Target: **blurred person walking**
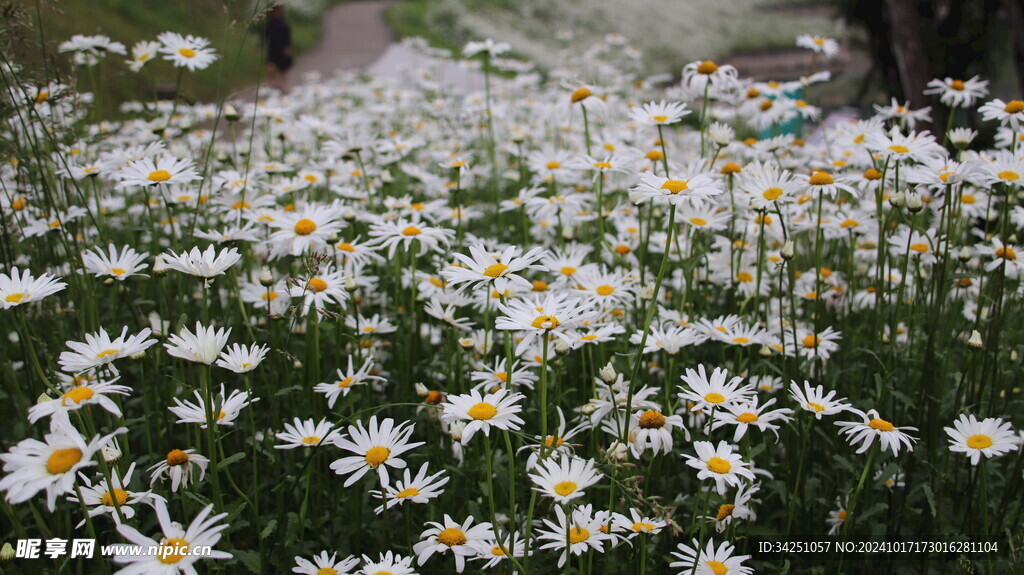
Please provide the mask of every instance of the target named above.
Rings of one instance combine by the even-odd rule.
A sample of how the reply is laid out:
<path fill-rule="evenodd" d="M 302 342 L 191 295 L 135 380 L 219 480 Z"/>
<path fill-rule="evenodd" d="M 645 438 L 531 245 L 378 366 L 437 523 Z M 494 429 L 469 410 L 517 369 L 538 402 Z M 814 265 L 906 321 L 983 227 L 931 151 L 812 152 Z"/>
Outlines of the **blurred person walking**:
<path fill-rule="evenodd" d="M 267 77 L 269 85 L 283 92 L 288 92 L 288 72 L 293 63 L 290 26 L 285 18 L 283 5 L 275 5 L 269 10 L 264 35 L 264 44 L 266 49 Z"/>

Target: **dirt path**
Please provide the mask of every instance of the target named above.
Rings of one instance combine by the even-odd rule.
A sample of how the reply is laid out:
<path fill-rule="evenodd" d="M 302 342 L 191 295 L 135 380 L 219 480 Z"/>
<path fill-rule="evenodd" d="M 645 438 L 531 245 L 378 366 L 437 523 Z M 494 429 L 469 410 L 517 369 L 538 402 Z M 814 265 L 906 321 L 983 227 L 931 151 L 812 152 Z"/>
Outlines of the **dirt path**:
<path fill-rule="evenodd" d="M 291 83 L 301 82 L 309 72 L 319 72 L 325 77 L 331 77 L 338 69 L 356 69 L 368 67 L 378 59 L 394 41 L 394 35 L 384 19 L 384 11 L 392 5 L 393 1 L 353 1 L 335 6 L 328 10 L 323 16 L 321 42 L 308 52 L 299 56 L 291 73 Z"/>

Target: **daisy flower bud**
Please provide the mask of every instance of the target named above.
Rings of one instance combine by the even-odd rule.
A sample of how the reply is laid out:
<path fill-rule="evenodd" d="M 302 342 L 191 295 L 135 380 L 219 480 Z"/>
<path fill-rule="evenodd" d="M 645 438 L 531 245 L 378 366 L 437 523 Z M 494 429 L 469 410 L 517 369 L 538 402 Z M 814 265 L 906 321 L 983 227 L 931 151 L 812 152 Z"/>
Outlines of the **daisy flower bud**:
<path fill-rule="evenodd" d="M 901 192 L 897 192 L 890 195 L 888 199 L 889 202 L 892 207 L 897 208 L 903 207 L 905 204 L 905 195 Z"/>
<path fill-rule="evenodd" d="M 772 352 L 771 348 L 767 346 L 762 346 L 759 350 L 759 355 L 762 357 L 770 357 Z"/>
<path fill-rule="evenodd" d="M 957 258 L 962 262 L 966 262 L 970 260 L 973 256 L 973 250 L 968 246 L 963 246 L 959 251 Z"/>
<path fill-rule="evenodd" d="M 615 381 L 618 375 L 611 362 L 610 362 L 605 366 L 599 369 L 599 374 L 604 382 L 609 384 Z"/>
<path fill-rule="evenodd" d="M 229 104 L 224 107 L 223 112 L 226 120 L 229 122 L 234 122 L 238 121 L 241 117 L 241 115 L 235 107 Z"/>
<path fill-rule="evenodd" d="M 15 550 L 9 542 L 5 542 L 0 550 L 0 561 L 9 561 L 15 557 Z"/>
<path fill-rule="evenodd" d="M 122 456 L 122 452 L 115 442 L 112 442 L 101 448 L 102 456 L 107 463 L 116 463 Z"/>
<path fill-rule="evenodd" d="M 268 267 L 264 266 L 262 269 L 258 278 L 259 283 L 264 287 L 268 287 L 272 286 L 275 282 L 273 275 Z"/>
<path fill-rule="evenodd" d="M 981 349 L 984 345 L 981 334 L 978 330 L 972 330 L 971 335 L 967 343 L 968 347 L 975 349 Z"/>
<path fill-rule="evenodd" d="M 919 193 L 915 192 L 908 192 L 905 197 L 905 204 L 908 211 L 915 214 L 919 212 L 923 209 L 923 203 Z"/>
<path fill-rule="evenodd" d="M 795 245 L 792 240 L 787 240 L 784 245 L 780 252 L 781 257 L 786 260 L 792 259 L 795 255 Z"/>

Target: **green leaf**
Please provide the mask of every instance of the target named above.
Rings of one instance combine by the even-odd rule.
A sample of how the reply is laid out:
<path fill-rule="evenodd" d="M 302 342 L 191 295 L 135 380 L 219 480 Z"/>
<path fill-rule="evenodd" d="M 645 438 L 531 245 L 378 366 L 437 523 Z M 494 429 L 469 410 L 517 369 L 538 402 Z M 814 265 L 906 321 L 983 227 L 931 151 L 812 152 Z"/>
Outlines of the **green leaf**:
<path fill-rule="evenodd" d="M 232 555 L 248 568 L 252 573 L 260 573 L 260 557 L 258 551 L 248 550 L 238 550 L 236 549 L 231 551 Z"/>
<path fill-rule="evenodd" d="M 930 509 L 931 515 L 936 518 L 937 515 L 936 508 L 933 491 L 928 483 L 922 483 L 921 485 Z"/>
<path fill-rule="evenodd" d="M 232 455 L 219 462 L 217 468 L 218 471 L 221 471 L 238 461 L 243 459 L 247 456 L 245 452 L 240 452 Z"/>
<path fill-rule="evenodd" d="M 262 531 L 260 535 L 260 540 L 265 539 L 273 533 L 276 528 L 277 524 L 277 519 L 271 519 L 267 524 Z"/>

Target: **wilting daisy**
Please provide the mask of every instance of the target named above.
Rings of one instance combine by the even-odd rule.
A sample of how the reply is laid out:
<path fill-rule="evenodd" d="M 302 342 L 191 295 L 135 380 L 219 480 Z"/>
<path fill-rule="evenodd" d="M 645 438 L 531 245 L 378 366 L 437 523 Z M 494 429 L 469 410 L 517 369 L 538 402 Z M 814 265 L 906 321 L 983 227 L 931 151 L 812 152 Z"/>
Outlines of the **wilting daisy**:
<path fill-rule="evenodd" d="M 396 481 L 395 485 L 384 485 L 382 491 L 371 490 L 370 494 L 378 499 L 383 499 L 385 503 L 375 509 L 375 513 L 379 515 L 385 510 L 409 501 L 415 503 L 424 504 L 444 493 L 443 487 L 448 483 L 449 479 L 445 474 L 444 469 L 428 476 L 428 463 L 423 463 L 414 479 L 407 467 L 403 472 L 403 480 Z"/>
<path fill-rule="evenodd" d="M 578 458 L 570 454 L 562 454 L 558 459 L 552 458 L 542 461 L 536 466 L 534 474 L 530 474 L 530 478 L 537 485 L 534 489 L 543 495 L 553 498 L 557 503 L 566 504 L 573 500 L 584 496 L 584 490 L 590 486 L 595 484 L 604 476 L 593 469 L 596 462 L 590 459 Z"/>
<path fill-rule="evenodd" d="M 107 365 L 117 359 L 134 355 L 147 349 L 158 342 L 154 339 L 147 339 L 151 333 L 150 328 L 144 328 L 139 334 L 127 336 L 128 327 L 124 327 L 120 336 L 112 340 L 105 330 L 101 329 L 95 333 L 85 334 L 85 342 L 66 341 L 66 345 L 72 350 L 62 352 L 59 358 L 59 363 L 62 370 L 75 373 Z M 116 369 L 111 364 L 110 368 L 117 374 Z"/>
<path fill-rule="evenodd" d="M 827 415 L 834 415 L 850 408 L 849 404 L 845 402 L 846 398 L 834 399 L 838 392 L 832 390 L 826 395 L 822 386 L 811 387 L 810 383 L 805 381 L 802 388 L 796 381 L 791 381 L 790 392 L 792 398 L 803 410 L 813 413 L 818 420 Z"/>
<path fill-rule="evenodd" d="M 607 527 L 610 521 L 610 514 L 606 512 L 594 512 L 591 504 L 573 508 L 571 516 L 567 516 L 561 505 L 554 507 L 556 522 L 544 519 L 545 529 L 538 529 L 538 539 L 546 542 L 539 548 L 561 550 L 558 566 L 560 568 L 564 566 L 570 555 L 581 555 L 585 552 L 591 550 L 602 552 L 604 543 L 615 539 Z"/>
<path fill-rule="evenodd" d="M 1010 422 L 1005 422 L 1000 418 L 988 418 L 978 421 L 973 414 L 961 414 L 959 418 L 953 422 L 953 427 L 945 427 L 944 430 L 949 437 L 949 450 L 956 453 L 964 453 L 971 461 L 972 465 L 978 465 L 982 454 L 987 458 L 1004 455 L 1009 452 L 1019 449 L 1018 439 L 1013 430 Z"/>
<path fill-rule="evenodd" d="M 285 443 L 275 445 L 275 449 L 293 449 L 299 447 L 315 447 L 323 445 L 331 445 L 342 436 L 339 431 L 333 428 L 333 424 L 323 418 L 315 424 L 313 418 L 304 421 L 296 417 L 293 424 L 284 423 L 285 430 L 276 434 L 276 438 Z"/>
<path fill-rule="evenodd" d="M 135 515 L 135 510 L 132 506 L 142 503 L 153 505 L 155 500 L 164 498 L 149 491 L 130 491 L 129 487 L 136 464 L 132 462 L 123 478 L 116 467 L 111 468 L 112 480 L 109 484 L 105 477 L 98 477 L 96 486 L 83 474 L 79 474 L 82 484 L 78 487 L 85 505 L 90 508 L 88 513 L 89 517 L 95 517 L 106 514 L 111 516 L 115 524 L 121 525 L 121 518 L 132 519 Z M 76 504 L 79 500 L 77 495 L 70 495 L 66 498 Z M 87 523 L 84 518 L 75 528 L 79 529 Z"/>
<path fill-rule="evenodd" d="M 743 477 L 752 482 L 755 478 L 749 468 L 749 463 L 743 462 L 740 455 L 733 452 L 733 446 L 729 445 L 726 441 L 722 441 L 716 446 L 706 441 L 698 441 L 693 444 L 697 453 L 696 457 L 684 454 L 687 465 L 699 470 L 698 479 L 714 479 L 718 493 L 724 496 L 728 486 L 741 486 Z"/>
<path fill-rule="evenodd" d="M 350 573 L 352 569 L 358 565 L 359 559 L 353 556 L 349 556 L 337 561 L 337 553 L 333 553 L 329 556 L 326 550 L 315 556 L 312 562 L 302 557 L 295 557 L 296 565 L 291 572 L 303 575 L 324 575 L 345 574 Z"/>
<path fill-rule="evenodd" d="M 138 275 L 145 276 L 145 274 L 138 273 L 146 268 L 145 261 L 148 256 L 148 252 L 138 253 L 130 246 L 123 246 L 119 252 L 114 244 L 109 244 L 107 253 L 98 247 L 93 251 L 83 251 L 81 255 L 86 271 L 98 277 L 109 276 L 119 281 L 123 281 L 130 277 Z"/>
<path fill-rule="evenodd" d="M 171 479 L 171 491 L 176 492 L 179 487 L 185 488 L 192 481 L 194 472 L 199 470 L 199 481 L 202 481 L 209 463 L 209 459 L 196 453 L 194 449 L 181 450 L 174 449 L 167 453 L 166 458 L 148 469 L 151 474 L 151 486 L 166 475 Z"/>
<path fill-rule="evenodd" d="M 115 378 L 110 381 L 73 380 L 73 383 L 67 385 L 66 390 L 60 397 L 48 401 L 38 402 L 29 408 L 28 419 L 30 423 L 34 423 L 41 418 L 54 415 L 58 412 L 64 413 L 82 408 L 87 405 L 95 404 L 117 417 L 123 416 L 121 410 L 110 395 L 127 395 L 132 391 L 130 387 L 114 383 L 120 378 Z"/>
<path fill-rule="evenodd" d="M 827 534 L 831 536 L 837 535 L 842 528 L 848 518 L 848 504 L 846 500 L 836 497 L 836 508 L 830 511 L 826 521 L 830 528 Z"/>
<path fill-rule="evenodd" d="M 492 427 L 508 431 L 518 430 L 525 422 L 516 415 L 522 410 L 521 401 L 526 397 L 522 394 L 503 389 L 482 396 L 475 388 L 467 394 L 459 395 L 449 395 L 443 406 L 443 417 L 447 422 L 468 421 L 462 435 L 461 444 L 466 445 L 476 432 L 482 430 L 486 436 Z"/>
<path fill-rule="evenodd" d="M 332 383 L 319 383 L 314 388 L 314 392 L 326 394 L 329 408 L 333 408 L 339 396 L 347 396 L 352 387 L 365 384 L 371 381 L 384 381 L 384 378 L 370 374 L 375 361 L 372 357 L 366 358 L 358 370 L 354 369 L 353 356 L 349 355 L 347 370 L 337 369 L 337 381 Z"/>
<path fill-rule="evenodd" d="M 368 428 L 364 428 L 361 421 L 348 427 L 349 439 L 342 438 L 334 441 L 338 448 L 358 455 L 344 457 L 331 463 L 330 468 L 338 475 L 350 474 L 343 487 L 352 485 L 370 471 L 375 469 L 382 485 L 387 485 L 389 481 L 388 467 L 403 469 L 408 465 L 401 457 L 404 453 L 425 444 L 422 442 L 409 442 L 415 425 L 407 421 L 397 425 L 394 419 L 386 418 L 378 424 L 377 416 L 371 416 Z"/>
<path fill-rule="evenodd" d="M 701 549 L 697 539 L 692 539 L 693 547 L 680 543 L 677 547 L 678 551 L 672 552 L 672 556 L 680 560 L 668 564 L 673 568 L 679 568 L 680 575 L 694 574 L 699 575 L 750 575 L 754 573 L 753 568 L 744 566 L 744 562 L 750 559 L 750 555 L 734 555 L 735 547 L 725 540 L 716 548 L 713 540 L 708 540 L 706 549 Z"/>
<path fill-rule="evenodd" d="M 520 249 L 511 245 L 496 256 L 492 256 L 483 245 L 474 245 L 469 248 L 471 258 L 459 253 L 451 254 L 457 259 L 462 262 L 461 266 L 450 266 L 441 272 L 451 286 L 459 286 L 455 293 L 460 293 L 468 287 L 483 285 L 504 293 L 510 284 L 516 285 L 527 291 L 532 289 L 532 284 L 516 273 L 528 269 L 542 271 L 547 271 L 547 267 L 534 263 L 545 255 L 546 250 L 540 247 L 534 248 L 522 256 L 518 256 Z"/>
<path fill-rule="evenodd" d="M 215 420 L 216 425 L 232 426 L 239 415 L 241 409 L 259 400 L 259 398 L 252 398 L 249 393 L 234 389 L 229 395 L 225 396 L 224 384 L 220 385 L 219 400 L 214 399 L 214 406 L 209 406 L 198 390 L 193 391 L 198 403 L 193 403 L 173 398 L 175 406 L 167 408 L 178 417 L 177 423 L 199 423 L 201 428 L 205 429 L 209 423 L 207 409 Z"/>
<path fill-rule="evenodd" d="M 705 518 L 715 522 L 716 530 L 720 533 L 724 531 L 734 521 L 747 520 L 752 521 L 756 520 L 756 515 L 749 505 L 752 500 L 752 496 L 759 491 L 759 484 L 752 484 L 750 485 L 741 485 L 737 490 L 731 503 L 725 503 L 721 504 L 715 516 Z"/>
<path fill-rule="evenodd" d="M 216 362 L 216 365 L 240 374 L 249 372 L 255 369 L 265 358 L 270 349 L 267 345 L 258 345 L 244 346 L 237 344 L 232 344 L 227 350 L 221 352 Z"/>
<path fill-rule="evenodd" d="M 678 415 L 665 416 L 659 411 L 652 409 L 644 411 L 638 411 L 632 415 L 630 425 L 630 447 L 634 457 L 639 458 L 643 452 L 650 450 L 655 456 L 660 452 L 667 454 L 671 452 L 673 447 L 672 431 L 681 428 L 689 440 L 689 432 L 685 429 L 682 417 Z"/>
<path fill-rule="evenodd" d="M 65 413 L 51 419 L 49 432 L 42 441 L 28 438 L 13 446 L 8 453 L 0 455 L 5 475 L 0 481 L 0 491 L 7 491 L 6 499 L 11 504 L 26 502 L 42 490 L 46 490 L 47 508 L 53 513 L 57 497 L 73 491 L 77 472 L 82 468 L 97 464 L 91 458 L 116 435 L 128 432 L 126 428 L 119 428 L 113 433 L 103 436 L 96 436 L 88 442 L 70 423 Z"/>
<path fill-rule="evenodd" d="M 227 517 L 228 513 L 212 515 L 213 505 L 207 505 L 196 517 L 186 530 L 181 524 L 171 521 L 164 500 L 156 500 L 154 507 L 161 529 L 159 541 L 143 535 L 133 527 L 126 525 L 118 525 L 118 532 L 131 543 L 145 549 L 158 548 L 158 555 L 131 553 L 131 546 L 117 547 L 113 559 L 115 563 L 131 565 L 120 570 L 119 573 L 144 573 L 156 575 L 171 575 L 181 572 L 190 575 L 197 572 L 193 566 L 199 559 L 231 559 L 232 555 L 226 552 L 213 550 L 199 554 L 194 552 L 195 547 L 212 547 L 218 543 L 221 538 L 221 532 L 231 525 L 224 523 L 216 524 Z"/>
<path fill-rule="evenodd" d="M 460 573 L 464 570 L 466 558 L 471 558 L 477 556 L 480 542 L 494 538 L 492 524 L 485 522 L 473 525 L 474 519 L 471 515 L 461 524 L 455 522 L 449 515 L 445 514 L 442 523 L 428 522 L 429 528 L 422 532 L 420 536 L 421 540 L 414 545 L 413 551 L 418 557 L 418 564 L 422 565 L 435 553 L 445 554 L 450 550 L 455 557 L 456 571 Z"/>
<path fill-rule="evenodd" d="M 158 34 L 157 39 L 161 45 L 159 52 L 177 68 L 187 68 L 191 71 L 202 70 L 210 66 L 218 57 L 214 49 L 210 47 L 210 41 L 204 38 L 190 35 L 186 36 L 170 31 Z"/>
<path fill-rule="evenodd" d="M 171 185 L 182 184 L 201 179 L 192 160 L 185 158 L 179 159 L 165 154 L 154 159 L 149 157 L 130 162 L 120 170 L 119 174 L 121 179 L 115 187 L 118 189 L 143 186 L 152 186 L 160 184 Z"/>
<path fill-rule="evenodd" d="M 894 456 L 898 456 L 901 446 L 905 444 L 908 451 L 913 451 L 913 443 L 916 439 L 907 434 L 904 430 L 917 431 L 916 427 L 902 427 L 898 428 L 888 421 L 879 418 L 877 410 L 869 410 L 866 414 L 862 414 L 863 422 L 836 422 L 837 426 L 841 427 L 851 445 L 861 444 L 856 453 L 863 453 L 871 447 L 876 437 L 879 441 L 883 451 L 891 449 Z"/>
<path fill-rule="evenodd" d="M 52 294 L 64 290 L 67 284 L 55 277 L 45 273 L 37 278 L 31 276 L 27 269 L 22 274 L 17 267 L 12 267 L 10 274 L 0 272 L 0 309 L 8 309 L 34 301 L 40 300 Z"/>
<path fill-rule="evenodd" d="M 235 247 L 223 249 L 218 253 L 215 246 L 211 245 L 204 251 L 200 251 L 198 247 L 193 247 L 191 251 L 176 254 L 170 251 L 164 254 L 164 263 L 167 268 L 198 277 L 209 278 L 224 274 L 226 270 L 240 261 L 242 256 Z"/>
<path fill-rule="evenodd" d="M 215 330 L 213 326 L 205 327 L 197 321 L 194 333 L 183 327 L 179 333 L 169 335 L 169 342 L 164 344 L 169 355 L 190 361 L 210 365 L 215 361 L 223 348 L 226 344 L 232 328 Z"/>

